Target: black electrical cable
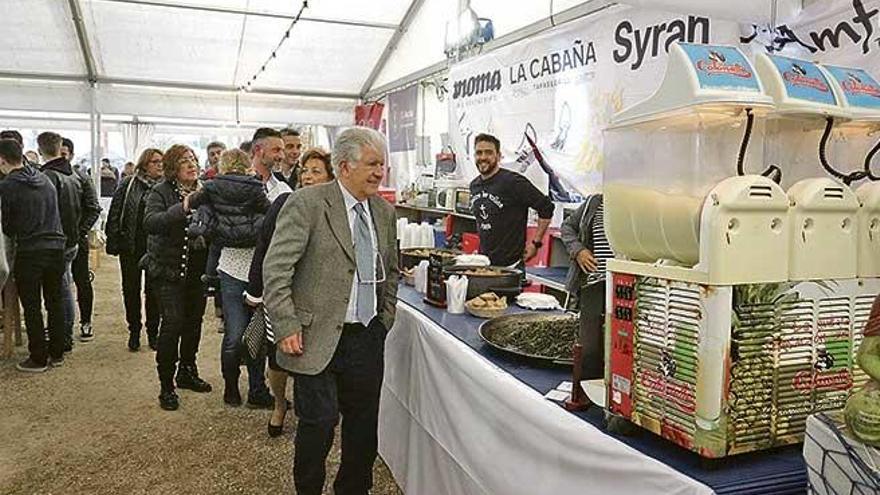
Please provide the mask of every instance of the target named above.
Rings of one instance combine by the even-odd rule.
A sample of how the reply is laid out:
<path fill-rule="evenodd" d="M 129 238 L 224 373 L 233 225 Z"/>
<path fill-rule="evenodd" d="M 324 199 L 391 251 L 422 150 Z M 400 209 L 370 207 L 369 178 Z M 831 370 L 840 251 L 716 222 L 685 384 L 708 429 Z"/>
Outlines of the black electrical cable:
<path fill-rule="evenodd" d="M 878 141 L 866 156 L 864 164 L 864 171 L 866 175 L 871 181 L 875 181 L 880 180 L 880 176 L 874 175 L 871 170 L 871 163 L 874 157 L 880 150 L 880 141 Z"/>
<path fill-rule="evenodd" d="M 744 164 L 745 157 L 750 140 L 754 122 L 754 115 L 751 108 L 747 108 L 746 111 L 747 118 L 746 125 L 740 148 L 737 161 L 737 173 L 739 177 L 745 175 Z"/>
<path fill-rule="evenodd" d="M 747 117 L 745 129 L 738 156 L 737 161 L 737 173 L 739 177 L 745 175 L 745 170 L 744 163 L 747 150 L 749 145 L 754 124 L 754 115 L 751 108 L 747 108 L 746 113 Z M 775 165 L 770 165 L 761 175 L 769 178 L 778 184 L 782 179 L 782 172 L 780 168 Z"/>
<path fill-rule="evenodd" d="M 847 186 L 856 181 L 863 179 L 868 176 L 867 172 L 863 170 L 858 171 L 848 174 L 844 174 L 836 170 L 828 163 L 826 153 L 827 143 L 831 133 L 834 123 L 834 118 L 830 116 L 826 118 L 826 125 L 819 146 L 819 154 L 820 162 L 825 170 L 832 176 L 840 180 Z"/>

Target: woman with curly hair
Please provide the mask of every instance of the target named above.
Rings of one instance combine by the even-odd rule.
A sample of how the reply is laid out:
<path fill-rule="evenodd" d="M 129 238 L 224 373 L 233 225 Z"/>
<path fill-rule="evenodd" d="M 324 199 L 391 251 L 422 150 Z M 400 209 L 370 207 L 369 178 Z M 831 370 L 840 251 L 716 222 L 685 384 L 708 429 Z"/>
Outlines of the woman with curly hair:
<path fill-rule="evenodd" d="M 187 209 L 188 197 L 199 189 L 198 164 L 195 153 L 185 145 L 172 145 L 163 156 L 164 180 L 155 186 L 147 197 L 144 219 L 144 227 L 148 234 L 147 251 L 144 261 L 148 276 L 155 285 L 159 297 L 162 320 L 156 357 L 161 389 L 159 400 L 161 409 L 176 410 L 179 406 L 179 398 L 174 387 L 201 392 L 211 392 L 212 386 L 200 378 L 196 364 L 196 356 L 200 342 L 202 319 L 206 302 L 200 276 L 204 273 L 207 256 L 205 241 L 201 236 L 191 235 L 189 227 L 191 214 Z"/>

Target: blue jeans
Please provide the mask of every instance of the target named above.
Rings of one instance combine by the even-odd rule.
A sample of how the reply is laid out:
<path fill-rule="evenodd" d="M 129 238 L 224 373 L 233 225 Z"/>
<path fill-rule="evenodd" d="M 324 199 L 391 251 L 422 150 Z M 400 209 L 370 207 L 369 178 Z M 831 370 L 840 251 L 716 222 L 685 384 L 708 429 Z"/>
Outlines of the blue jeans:
<path fill-rule="evenodd" d="M 244 331 L 250 321 L 253 312 L 251 308 L 246 306 L 243 294 L 247 288 L 247 282 L 239 280 L 220 271 L 220 289 L 224 311 L 224 325 L 225 329 L 222 341 L 221 354 L 221 366 L 224 379 L 228 381 L 237 381 L 240 374 L 241 351 L 242 349 L 241 340 Z M 265 358 L 254 362 L 247 358 L 246 366 L 248 370 L 249 397 L 269 393 L 265 382 Z"/>
<path fill-rule="evenodd" d="M 76 313 L 76 308 L 71 285 L 73 284 L 72 267 L 72 263 L 77 256 L 78 246 L 64 249 L 64 265 L 65 269 L 62 284 L 62 300 L 64 319 L 64 337 L 67 342 L 72 342 L 73 333 L 73 329 Z"/>

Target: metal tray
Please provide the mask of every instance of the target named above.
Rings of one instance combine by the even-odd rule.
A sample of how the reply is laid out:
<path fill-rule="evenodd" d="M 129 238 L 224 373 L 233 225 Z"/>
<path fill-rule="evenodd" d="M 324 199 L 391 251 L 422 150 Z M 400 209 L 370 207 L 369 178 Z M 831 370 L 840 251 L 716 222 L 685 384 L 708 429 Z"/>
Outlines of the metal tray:
<path fill-rule="evenodd" d="M 510 330 L 510 323 L 515 323 L 567 321 L 571 320 L 577 323 L 579 318 L 576 314 L 559 312 L 554 314 L 540 313 L 522 313 L 497 317 L 482 323 L 479 328 L 479 334 L 483 341 L 495 349 L 505 353 L 532 360 L 548 365 L 569 366 L 573 364 L 572 358 L 559 359 L 552 356 L 529 353 L 497 343 L 497 336 L 502 335 Z"/>

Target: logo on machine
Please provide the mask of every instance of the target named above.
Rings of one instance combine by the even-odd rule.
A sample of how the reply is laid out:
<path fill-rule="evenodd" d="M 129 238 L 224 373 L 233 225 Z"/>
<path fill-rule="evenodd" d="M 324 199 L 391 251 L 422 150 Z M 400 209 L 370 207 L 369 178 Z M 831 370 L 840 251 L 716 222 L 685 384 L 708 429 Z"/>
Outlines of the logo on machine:
<path fill-rule="evenodd" d="M 830 91 L 830 89 L 826 82 L 821 78 L 817 77 L 809 77 L 806 69 L 797 63 L 793 63 L 790 71 L 785 71 L 783 74 L 783 78 L 790 84 L 794 86 L 801 86 L 817 90 L 824 93 Z"/>
<path fill-rule="evenodd" d="M 734 64 L 728 63 L 726 57 L 721 53 L 714 50 L 710 50 L 707 60 L 699 60 L 695 65 L 698 70 L 709 75 L 725 75 L 747 79 L 751 79 L 753 75 L 751 71 L 741 64 L 735 63 Z"/>
<path fill-rule="evenodd" d="M 819 371 L 815 372 L 808 370 L 804 370 L 797 373 L 792 380 L 792 388 L 806 394 L 814 390 L 832 391 L 849 390 L 853 384 L 853 378 L 849 370 L 844 369 L 837 371 Z"/>
<path fill-rule="evenodd" d="M 842 81 L 841 85 L 843 89 L 847 94 L 858 95 L 865 95 L 880 98 L 880 87 L 865 83 L 862 79 L 852 72 L 848 72 L 846 80 Z"/>
<path fill-rule="evenodd" d="M 666 377 L 674 377 L 676 371 L 677 365 L 672 355 L 666 350 L 661 350 L 661 361 L 659 367 L 659 371 Z"/>

